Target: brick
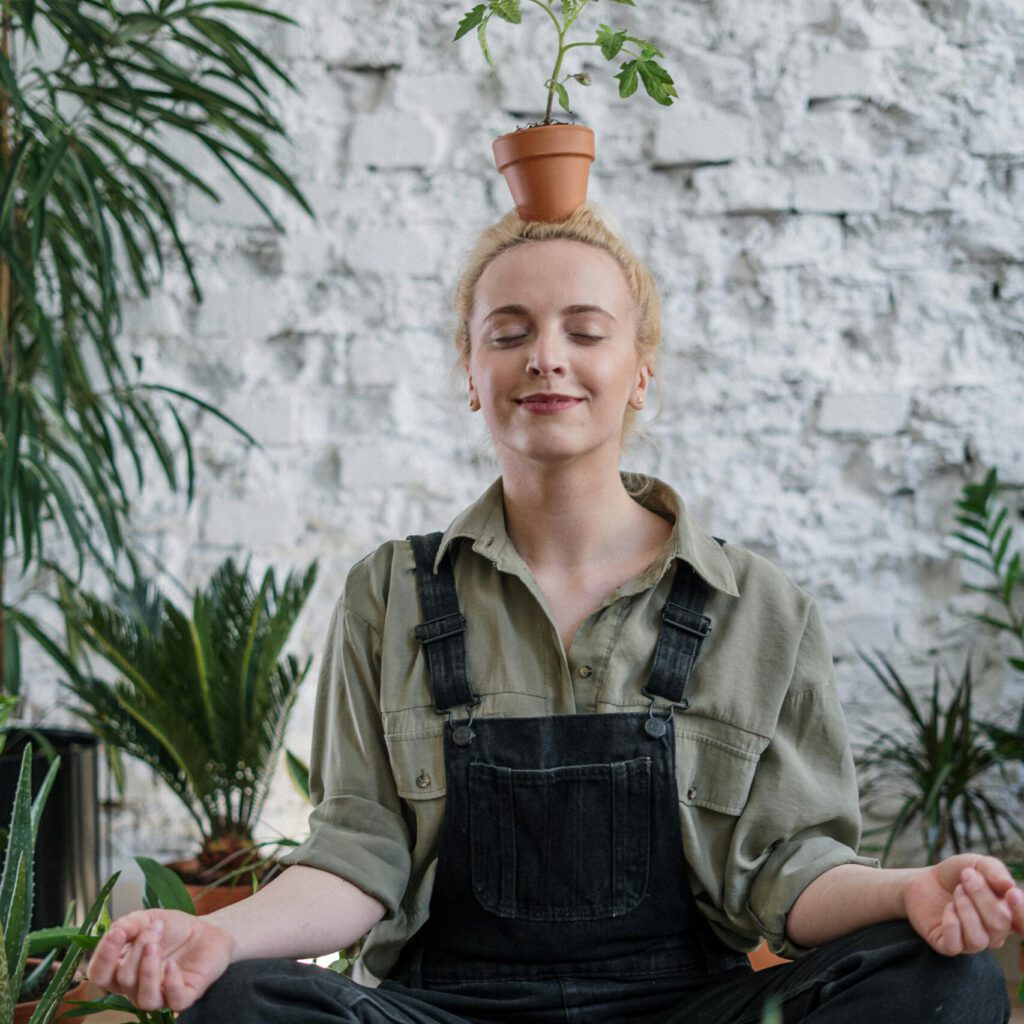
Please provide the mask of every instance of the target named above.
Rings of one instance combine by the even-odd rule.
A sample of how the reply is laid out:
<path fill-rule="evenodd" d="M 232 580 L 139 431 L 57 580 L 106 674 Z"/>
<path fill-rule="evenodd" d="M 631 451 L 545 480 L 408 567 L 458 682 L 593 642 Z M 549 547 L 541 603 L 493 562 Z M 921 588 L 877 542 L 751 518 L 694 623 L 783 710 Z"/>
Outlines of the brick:
<path fill-rule="evenodd" d="M 793 183 L 794 197 L 794 207 L 801 212 L 820 213 L 874 212 L 881 206 L 879 185 L 876 178 L 869 173 L 835 172 L 833 173 L 805 174 L 796 176 Z"/>
<path fill-rule="evenodd" d="M 425 231 L 388 225 L 372 226 L 364 223 L 344 246 L 343 257 L 346 264 L 352 271 L 394 275 L 432 276 L 437 273 L 439 254 L 436 245 Z"/>
<path fill-rule="evenodd" d="M 750 153 L 753 125 L 749 119 L 709 107 L 702 107 L 695 110 L 689 109 L 683 115 L 668 121 L 658 121 L 655 131 L 652 159 L 656 166 L 729 161 Z"/>
<path fill-rule="evenodd" d="M 792 186 L 786 175 L 775 169 L 745 163 L 741 165 L 703 167 L 694 170 L 693 184 L 697 194 L 696 211 L 702 213 L 745 213 L 759 211 L 788 211 L 792 205 Z"/>
<path fill-rule="evenodd" d="M 438 149 L 438 133 L 429 119 L 420 114 L 394 112 L 359 118 L 354 124 L 348 140 L 348 152 L 350 162 L 364 166 L 379 168 L 424 168 L 434 163 Z"/>
<path fill-rule="evenodd" d="M 829 51 L 818 55 L 812 67 L 807 86 L 808 98 L 816 99 L 840 96 L 869 96 L 878 94 L 881 77 L 879 60 L 877 54 L 860 52 L 852 53 L 838 53 Z"/>
<path fill-rule="evenodd" d="M 848 434 L 864 436 L 895 434 L 904 428 L 909 411 L 908 396 L 898 393 L 829 393 L 823 396 L 818 415 L 817 426 L 819 431 L 828 434 Z"/>

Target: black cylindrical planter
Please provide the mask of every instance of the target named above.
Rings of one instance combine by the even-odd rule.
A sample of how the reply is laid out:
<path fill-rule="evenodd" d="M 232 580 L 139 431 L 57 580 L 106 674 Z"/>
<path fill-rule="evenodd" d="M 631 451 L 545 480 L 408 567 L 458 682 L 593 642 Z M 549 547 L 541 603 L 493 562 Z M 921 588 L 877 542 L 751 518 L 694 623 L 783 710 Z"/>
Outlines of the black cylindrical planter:
<path fill-rule="evenodd" d="M 97 736 L 78 730 L 47 728 L 28 730 L 15 727 L 8 730 L 3 753 L 0 757 L 0 821 L 6 830 L 10 822 L 23 748 L 28 742 L 33 746 L 32 793 L 38 792 L 48 770 L 49 760 L 32 732 L 41 733 L 52 745 L 61 759 L 61 765 L 43 811 L 36 843 L 34 908 L 31 927 L 35 929 L 62 924 L 71 901 L 76 901 L 76 924 L 82 919 L 99 892 L 99 841 L 97 775 Z"/>

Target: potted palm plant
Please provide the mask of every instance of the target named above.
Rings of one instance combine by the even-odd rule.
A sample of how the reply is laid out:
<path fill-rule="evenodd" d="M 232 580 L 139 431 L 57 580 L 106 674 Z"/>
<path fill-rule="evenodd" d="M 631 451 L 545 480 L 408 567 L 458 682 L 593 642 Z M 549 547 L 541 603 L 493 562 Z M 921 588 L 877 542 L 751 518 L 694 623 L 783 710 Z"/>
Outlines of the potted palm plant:
<path fill-rule="evenodd" d="M 281 652 L 316 580 L 316 562 L 302 573 L 290 573 L 280 588 L 270 568 L 256 584 L 250 579 L 248 562 L 239 568 L 230 557 L 219 566 L 205 587 L 194 592 L 191 614 L 180 609 L 151 583 L 140 579 L 109 602 L 82 591 L 65 591 L 65 613 L 75 658 L 65 661 L 69 687 L 83 706 L 77 712 L 96 731 L 108 749 L 115 778 L 123 779 L 122 752 L 147 763 L 181 801 L 201 835 L 201 847 L 195 858 L 172 865 L 185 880 L 198 888 L 229 878 L 263 876 L 269 868 L 253 835 L 281 749 L 286 723 L 311 662 Z M 89 672 L 86 651 L 101 656 L 117 674 L 113 683 Z M 250 885 L 231 895 L 235 899 L 252 891 Z M 215 909 L 208 898 L 198 909 Z"/>
<path fill-rule="evenodd" d="M 20 643 L 27 636 L 51 652 L 57 645 L 29 609 L 31 598 L 54 599 L 58 576 L 79 580 L 85 561 L 110 573 L 125 548 L 128 509 L 151 463 L 167 484 L 192 498 L 194 479 L 190 429 L 180 410 L 187 406 L 221 416 L 202 397 L 145 379 L 145 368 L 118 338 L 123 299 L 129 291 L 147 294 L 162 277 L 165 251 L 172 250 L 200 300 L 199 282 L 177 226 L 178 193 L 187 186 L 218 202 L 210 171 L 182 153 L 199 150 L 251 196 L 272 224 L 281 227 L 258 191 L 268 184 L 309 209 L 290 175 L 273 157 L 271 145 L 285 133 L 272 108 L 266 78 L 292 83 L 248 33 L 245 26 L 291 20 L 254 2 L 170 0 L 144 5 L 127 0 L 0 0 L 0 438 L 0 691 L 25 696 L 21 681 Z M 59 829 L 44 820 L 39 837 L 41 863 L 51 863 L 57 887 L 78 886 L 87 864 L 98 862 L 97 849 L 73 850 L 61 835 L 95 814 L 94 738 L 80 730 L 32 736 L 38 751 L 49 742 L 62 754 L 62 767 L 49 809 L 76 808 Z M 2 769 L 9 794 L 18 771 L 18 737 L 12 735 Z M 36 910 L 61 903 L 47 877 L 40 877 Z M 99 875 L 94 869 L 80 906 L 94 897 Z M 79 804 L 91 792 L 92 812 Z"/>
<path fill-rule="evenodd" d="M 589 171 L 595 152 L 593 130 L 586 126 L 554 122 L 552 115 L 555 99 L 563 110 L 571 114 L 568 84 L 591 85 L 589 71 L 564 72 L 563 65 L 568 50 L 580 47 L 597 47 L 606 61 L 626 56 L 617 73 L 619 97 L 626 98 L 636 93 L 641 82 L 650 98 L 667 107 L 678 94 L 668 71 L 656 60 L 665 56 L 655 44 L 603 23 L 598 26 L 594 39 L 569 42 L 570 31 L 592 0 L 562 0 L 560 17 L 553 0 L 530 0 L 547 14 L 557 35 L 557 47 L 551 74 L 544 84 L 547 96 L 544 120 L 498 137 L 492 145 L 497 168 L 505 177 L 521 217 L 532 220 L 563 220 L 586 200 Z M 521 0 L 489 0 L 475 6 L 460 19 L 454 42 L 474 29 L 485 59 L 495 74 L 496 70 L 487 41 L 487 29 L 492 17 L 514 25 L 522 22 Z M 636 6 L 634 0 L 612 0 L 623 5 Z"/>

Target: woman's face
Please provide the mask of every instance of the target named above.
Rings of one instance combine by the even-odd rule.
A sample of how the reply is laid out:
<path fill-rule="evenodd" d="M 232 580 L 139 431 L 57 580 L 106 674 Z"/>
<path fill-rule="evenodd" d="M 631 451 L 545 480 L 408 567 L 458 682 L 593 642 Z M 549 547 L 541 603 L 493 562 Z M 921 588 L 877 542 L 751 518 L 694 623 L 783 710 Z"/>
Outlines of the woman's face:
<path fill-rule="evenodd" d="M 470 356 L 467 370 L 471 408 L 481 409 L 499 453 L 548 462 L 580 457 L 601 450 L 618 460 L 626 406 L 641 407 L 650 377 L 636 347 L 636 307 L 620 264 L 605 250 L 574 240 L 554 239 L 521 243 L 491 260 L 477 283 L 470 325 Z"/>

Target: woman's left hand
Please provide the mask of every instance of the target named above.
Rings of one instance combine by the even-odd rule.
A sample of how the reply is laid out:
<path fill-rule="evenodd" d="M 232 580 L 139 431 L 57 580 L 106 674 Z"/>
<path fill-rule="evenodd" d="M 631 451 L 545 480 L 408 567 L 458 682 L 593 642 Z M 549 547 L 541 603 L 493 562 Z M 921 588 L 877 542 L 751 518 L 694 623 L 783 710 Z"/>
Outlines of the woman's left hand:
<path fill-rule="evenodd" d="M 906 914 L 914 928 L 937 952 L 950 956 L 1001 947 L 1011 933 L 1024 936 L 1024 892 L 1016 886 L 1006 866 L 996 858 L 972 854 L 963 854 L 948 858 L 915 874 L 906 884 L 904 895 Z"/>

